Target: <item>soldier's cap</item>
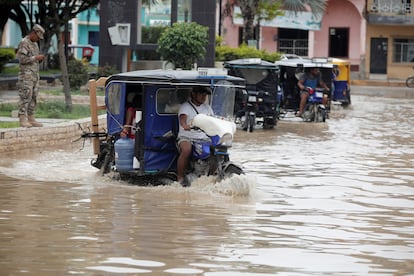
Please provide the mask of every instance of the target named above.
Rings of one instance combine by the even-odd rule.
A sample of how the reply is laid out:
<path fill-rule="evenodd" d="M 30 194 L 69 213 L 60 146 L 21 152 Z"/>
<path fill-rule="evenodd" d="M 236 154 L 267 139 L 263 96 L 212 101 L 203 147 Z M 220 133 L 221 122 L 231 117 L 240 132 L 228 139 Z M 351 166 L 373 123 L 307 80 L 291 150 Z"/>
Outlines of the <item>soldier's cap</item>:
<path fill-rule="evenodd" d="M 43 39 L 43 35 L 45 31 L 43 27 L 38 24 L 35 24 L 32 29 L 36 34 L 39 38 L 39 39 Z"/>

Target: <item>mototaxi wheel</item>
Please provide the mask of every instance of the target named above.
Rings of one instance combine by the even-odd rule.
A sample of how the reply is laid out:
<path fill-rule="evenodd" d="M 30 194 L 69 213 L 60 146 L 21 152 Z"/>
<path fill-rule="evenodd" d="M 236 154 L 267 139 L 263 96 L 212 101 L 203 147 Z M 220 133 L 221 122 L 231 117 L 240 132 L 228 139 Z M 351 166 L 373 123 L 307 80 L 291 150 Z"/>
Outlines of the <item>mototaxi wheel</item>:
<path fill-rule="evenodd" d="M 273 129 L 277 124 L 277 116 L 264 116 L 263 123 L 263 129 Z"/>
<path fill-rule="evenodd" d="M 255 125 L 255 121 L 256 119 L 254 114 L 247 114 L 246 113 L 245 120 L 243 123 L 243 130 L 246 131 L 253 132 Z"/>
<path fill-rule="evenodd" d="M 230 163 L 225 166 L 224 171 L 225 177 L 229 177 L 233 175 L 240 175 L 244 174 L 243 170 L 238 166 L 232 163 Z"/>
<path fill-rule="evenodd" d="M 256 120 L 255 115 L 249 115 L 249 120 L 248 118 L 249 124 L 249 132 L 253 132 L 253 131 L 255 127 L 255 122 Z"/>

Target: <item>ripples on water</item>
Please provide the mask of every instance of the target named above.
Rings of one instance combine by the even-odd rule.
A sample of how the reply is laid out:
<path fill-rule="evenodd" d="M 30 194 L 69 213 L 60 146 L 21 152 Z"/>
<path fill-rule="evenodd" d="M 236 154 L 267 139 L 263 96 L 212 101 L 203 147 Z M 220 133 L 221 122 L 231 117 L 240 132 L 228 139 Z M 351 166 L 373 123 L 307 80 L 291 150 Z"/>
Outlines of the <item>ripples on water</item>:
<path fill-rule="evenodd" d="M 91 154 L 88 150 L 80 152 L 61 151 L 23 160 L 1 161 L 0 173 L 18 178 L 2 180 L 0 223 L 0 266 L 11 274 L 26 272 L 32 274 L 60 272 L 75 274 L 82 273 L 137 274 L 151 272 L 155 274 L 190 275 L 414 275 L 414 152 L 413 131 L 414 101 L 359 97 L 354 96 L 352 107 L 347 110 L 335 109 L 326 124 L 280 122 L 276 129 L 268 131 L 258 129 L 253 133 L 238 132 L 232 152 L 232 159 L 243 165 L 248 175 L 233 178 L 219 185 L 204 177 L 187 190 L 176 185 L 153 187 L 136 187 L 101 176 L 89 165 Z"/>

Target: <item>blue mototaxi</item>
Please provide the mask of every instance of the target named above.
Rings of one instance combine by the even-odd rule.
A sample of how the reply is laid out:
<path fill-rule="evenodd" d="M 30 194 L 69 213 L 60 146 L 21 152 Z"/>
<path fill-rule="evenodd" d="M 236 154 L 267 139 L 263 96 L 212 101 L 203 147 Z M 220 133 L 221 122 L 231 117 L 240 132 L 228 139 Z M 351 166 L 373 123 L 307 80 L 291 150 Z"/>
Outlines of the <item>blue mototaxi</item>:
<path fill-rule="evenodd" d="M 245 89 L 245 79 L 227 75 L 224 70 L 213 68 L 199 68 L 199 70 L 145 70 L 122 73 L 110 76 L 105 82 L 105 103 L 107 115 L 107 138 L 100 139 L 98 157 L 92 161 L 92 165 L 100 169 L 104 174 L 114 169 L 119 172 L 122 178 L 133 178 L 148 179 L 148 184 L 159 184 L 166 179 L 176 180 L 176 171 L 178 152 L 176 144 L 176 139 L 179 127 L 177 114 L 181 103 L 188 101 L 193 86 L 202 86 L 210 88 L 212 93 L 208 100 L 216 117 L 225 118 L 233 121 L 234 101 L 237 90 Z M 125 124 L 127 110 L 129 106 L 128 99 L 138 96 L 140 102 L 135 106 L 136 114 L 135 134 L 131 151 L 133 152 L 133 162 L 129 160 L 127 168 L 116 166 L 117 160 L 122 158 L 116 150 L 117 142 L 122 140 L 119 135 Z"/>
<path fill-rule="evenodd" d="M 280 67 L 280 84 L 282 91 L 281 111 L 282 109 L 284 114 L 289 111 L 296 111 L 299 109 L 300 97 L 300 90 L 297 84 L 300 77 L 303 73 L 311 68 L 318 68 L 320 72 L 322 80 L 325 82 L 328 87 L 332 87 L 333 81 L 333 72 L 334 64 L 330 62 L 325 58 L 316 58 L 312 59 L 304 58 L 298 58 L 296 59 L 290 59 L 277 61 L 274 63 Z M 327 108 L 329 111 L 329 107 L 332 96 L 328 92 L 328 104 Z"/>

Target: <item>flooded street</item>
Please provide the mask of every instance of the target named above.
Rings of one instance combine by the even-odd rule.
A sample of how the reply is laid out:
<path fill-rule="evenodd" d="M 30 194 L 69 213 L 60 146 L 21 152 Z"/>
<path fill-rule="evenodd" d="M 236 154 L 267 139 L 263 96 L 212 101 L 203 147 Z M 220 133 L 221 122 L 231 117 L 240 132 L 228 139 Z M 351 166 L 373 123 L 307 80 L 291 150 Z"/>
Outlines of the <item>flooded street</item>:
<path fill-rule="evenodd" d="M 90 165 L 92 154 L 91 144 L 86 142 L 84 150 L 80 151 L 81 143 L 76 145 L 69 151 L 60 151 L 17 159 L 0 157 L 0 275 L 135 275 L 139 274 L 158 275 L 414 275 L 414 109 L 414 100 L 352 96 L 353 104 L 349 109 L 335 108 L 326 123 L 312 123 L 281 121 L 274 130 L 263 130 L 259 127 L 253 134 L 238 130 L 230 159 L 243 165 L 246 175 L 234 177 L 218 184 L 212 183 L 211 179 L 202 179 L 189 188 L 177 186 L 139 187 L 98 175 L 97 170 Z"/>

